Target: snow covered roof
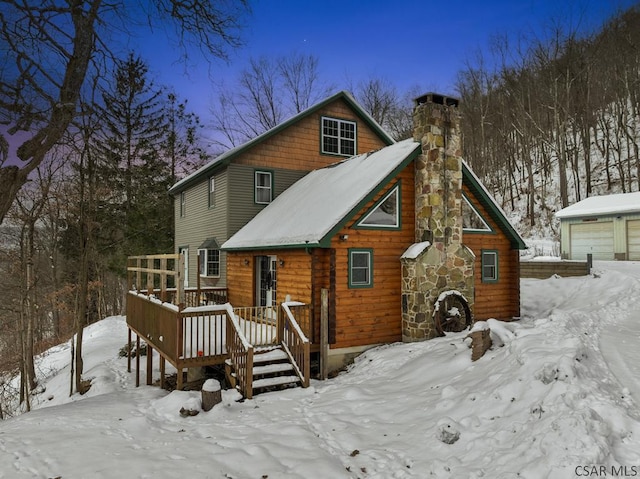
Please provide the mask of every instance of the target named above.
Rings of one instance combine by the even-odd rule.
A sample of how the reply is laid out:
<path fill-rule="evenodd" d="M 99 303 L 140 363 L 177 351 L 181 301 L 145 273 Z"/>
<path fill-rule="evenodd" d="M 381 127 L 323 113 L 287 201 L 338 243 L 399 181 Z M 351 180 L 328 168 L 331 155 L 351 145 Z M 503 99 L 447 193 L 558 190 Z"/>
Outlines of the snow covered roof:
<path fill-rule="evenodd" d="M 558 218 L 569 218 L 598 215 L 618 214 L 627 213 L 640 213 L 640 192 L 634 192 L 628 193 L 598 196 L 593 196 L 578 202 L 559 211 L 554 215 Z"/>
<path fill-rule="evenodd" d="M 285 191 L 226 242 L 222 245 L 222 249 L 244 249 L 311 246 L 319 246 L 327 243 L 344 222 L 364 206 L 372 193 L 386 184 L 420 153 L 420 143 L 408 139 L 375 151 L 353 157 L 328 167 L 312 171 Z"/>
<path fill-rule="evenodd" d="M 262 142 L 293 124 L 335 101 L 341 99 L 348 103 L 358 116 L 376 132 L 385 143 L 392 144 L 395 142 L 389 133 L 382 128 L 369 113 L 364 110 L 350 93 L 346 91 L 341 91 L 336 94 L 322 101 L 299 113 L 273 128 L 245 143 L 229 150 L 214 159 L 193 173 L 187 176 L 176 183 L 170 188 L 169 193 L 175 195 L 207 176 L 212 174 L 216 170 L 227 165 L 231 162 L 239 155 L 256 145 Z"/>

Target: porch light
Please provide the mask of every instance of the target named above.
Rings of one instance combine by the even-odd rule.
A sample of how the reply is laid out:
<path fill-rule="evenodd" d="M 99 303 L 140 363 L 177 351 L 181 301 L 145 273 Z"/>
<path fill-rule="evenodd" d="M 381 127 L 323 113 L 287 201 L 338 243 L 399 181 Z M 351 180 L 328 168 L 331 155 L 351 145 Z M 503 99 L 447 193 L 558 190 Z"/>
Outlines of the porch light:
<path fill-rule="evenodd" d="M 247 266 L 249 265 L 249 260 L 245 258 L 244 261 L 244 265 Z"/>
<path fill-rule="evenodd" d="M 283 259 L 279 259 L 279 263 L 280 267 L 284 267 L 285 261 Z"/>
<path fill-rule="evenodd" d="M 343 235 L 339 235 L 341 236 L 339 237 L 341 241 L 347 241 L 349 237 L 349 235 L 347 234 L 341 234 Z"/>

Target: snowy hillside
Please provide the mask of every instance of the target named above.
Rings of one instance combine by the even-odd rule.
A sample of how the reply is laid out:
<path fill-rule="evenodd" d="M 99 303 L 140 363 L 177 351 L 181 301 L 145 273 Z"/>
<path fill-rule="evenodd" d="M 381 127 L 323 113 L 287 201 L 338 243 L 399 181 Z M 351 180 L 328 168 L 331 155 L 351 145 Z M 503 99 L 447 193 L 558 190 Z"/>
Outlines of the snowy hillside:
<path fill-rule="evenodd" d="M 261 395 L 242 403 L 234 391 L 223 391 L 223 403 L 194 417 L 182 418 L 178 411 L 184 404 L 199 402 L 199 392 L 165 392 L 155 387 L 134 387 L 134 375 L 126 373 L 126 359 L 118 357 L 118 350 L 127 340 L 124 318 L 110 318 L 89 327 L 85 334 L 85 369 L 93 384 L 87 396 L 68 398 L 68 353 L 63 346 L 54 348 L 39 360 L 40 369 L 49 376 L 37 410 L 0 423 L 0 478 L 118 478 L 122 477 L 246 478 L 567 478 L 585 476 L 587 471 L 606 471 L 609 477 L 623 470 L 640 472 L 640 263 L 595 263 L 596 275 L 576 278 L 522 281 L 523 319 L 509 324 L 489 321 L 495 346 L 474 364 L 463 332 L 422 343 L 390 345 L 365 353 L 349 371 L 325 382 L 313 381 L 311 387 Z"/>

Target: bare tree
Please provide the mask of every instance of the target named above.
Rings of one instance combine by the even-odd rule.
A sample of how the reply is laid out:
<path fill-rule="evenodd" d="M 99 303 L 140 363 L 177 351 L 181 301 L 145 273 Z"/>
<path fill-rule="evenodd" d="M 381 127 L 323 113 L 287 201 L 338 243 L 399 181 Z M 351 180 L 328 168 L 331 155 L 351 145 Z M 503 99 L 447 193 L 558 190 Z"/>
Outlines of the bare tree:
<path fill-rule="evenodd" d="M 246 0 L 232 1 L 197 0 L 190 2 L 175 0 L 140 1 L 134 9 L 131 2 L 95 0 L 41 0 L 37 1 L 5 0 L 0 3 L 0 42 L 3 46 L 0 75 L 0 223 L 4 218 L 18 191 L 68 128 L 76 113 L 81 91 L 90 68 L 101 70 L 108 64 L 113 46 L 114 30 L 120 35 L 130 26 L 164 26 L 173 29 L 185 55 L 190 44 L 211 55 L 224 58 L 226 49 L 238 45 L 239 18 L 248 8 Z M 107 61 L 98 63 L 99 57 Z"/>
<path fill-rule="evenodd" d="M 233 88 L 221 87 L 219 96 L 210 109 L 213 117 L 213 128 L 222 138 L 212 140 L 216 145 L 226 148 L 237 146 L 273 128 L 289 117 L 301 112 L 320 99 L 329 95 L 331 88 L 320 80 L 318 65 L 318 60 L 310 55 L 294 54 L 273 59 L 267 57 L 251 58 L 248 67 L 243 70 Z"/>

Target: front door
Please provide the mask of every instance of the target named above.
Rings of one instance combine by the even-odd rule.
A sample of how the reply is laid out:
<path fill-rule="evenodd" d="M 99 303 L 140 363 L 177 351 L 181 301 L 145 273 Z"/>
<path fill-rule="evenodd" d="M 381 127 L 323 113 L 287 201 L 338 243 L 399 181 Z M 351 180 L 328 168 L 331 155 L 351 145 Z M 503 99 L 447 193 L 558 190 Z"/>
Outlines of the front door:
<path fill-rule="evenodd" d="M 277 256 L 258 256 L 256 259 L 256 278 L 257 282 L 256 286 L 257 296 L 256 300 L 257 306 L 277 306 L 276 294 L 277 278 L 277 273 L 276 269 L 277 261 Z"/>

